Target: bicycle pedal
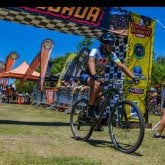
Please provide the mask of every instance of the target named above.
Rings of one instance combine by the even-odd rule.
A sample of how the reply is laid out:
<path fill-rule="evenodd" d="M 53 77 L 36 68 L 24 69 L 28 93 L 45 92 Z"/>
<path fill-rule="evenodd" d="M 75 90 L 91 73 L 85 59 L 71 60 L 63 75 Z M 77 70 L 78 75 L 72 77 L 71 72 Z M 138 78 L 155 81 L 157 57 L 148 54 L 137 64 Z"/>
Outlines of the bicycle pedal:
<path fill-rule="evenodd" d="M 101 132 L 104 131 L 104 128 L 101 126 L 94 128 L 94 132 L 95 131 Z"/>

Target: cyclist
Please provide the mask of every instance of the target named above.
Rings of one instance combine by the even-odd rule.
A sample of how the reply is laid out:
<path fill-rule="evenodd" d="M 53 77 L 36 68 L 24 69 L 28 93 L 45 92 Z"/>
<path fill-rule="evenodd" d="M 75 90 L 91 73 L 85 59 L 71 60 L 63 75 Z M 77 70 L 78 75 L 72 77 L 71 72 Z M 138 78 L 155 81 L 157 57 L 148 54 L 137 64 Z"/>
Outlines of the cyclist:
<path fill-rule="evenodd" d="M 81 72 L 80 75 L 80 79 L 81 83 L 90 87 L 91 89 L 89 95 L 89 99 L 88 112 L 87 116 L 92 119 L 94 119 L 98 117 L 98 109 L 95 105 L 95 100 L 100 91 L 100 86 L 101 82 L 103 85 L 106 81 L 106 79 L 104 77 L 104 73 L 106 65 L 110 62 L 110 60 L 114 62 L 124 73 L 134 80 L 134 82 L 138 84 L 139 83 L 139 79 L 137 79 L 134 75 L 120 60 L 117 56 L 112 50 L 115 41 L 115 37 L 113 34 L 109 33 L 104 33 L 100 36 L 99 40 L 101 44 L 99 48 L 94 48 L 90 51 L 89 56 L 89 57 L 86 69 Z"/>

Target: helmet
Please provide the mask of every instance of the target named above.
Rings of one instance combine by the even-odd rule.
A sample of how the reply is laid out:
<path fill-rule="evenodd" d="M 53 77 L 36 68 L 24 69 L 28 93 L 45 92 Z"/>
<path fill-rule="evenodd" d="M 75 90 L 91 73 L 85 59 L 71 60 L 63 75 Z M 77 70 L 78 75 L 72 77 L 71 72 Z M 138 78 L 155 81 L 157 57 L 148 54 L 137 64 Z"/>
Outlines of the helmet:
<path fill-rule="evenodd" d="M 111 33 L 104 33 L 100 36 L 99 41 L 102 42 L 108 43 L 112 45 L 113 45 L 115 41 L 115 36 Z"/>

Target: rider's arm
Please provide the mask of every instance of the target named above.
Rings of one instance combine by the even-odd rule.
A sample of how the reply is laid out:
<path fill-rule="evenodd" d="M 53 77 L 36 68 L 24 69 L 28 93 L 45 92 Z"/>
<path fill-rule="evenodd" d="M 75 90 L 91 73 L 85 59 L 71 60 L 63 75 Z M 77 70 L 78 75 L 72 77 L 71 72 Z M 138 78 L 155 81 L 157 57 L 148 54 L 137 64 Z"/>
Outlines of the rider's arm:
<path fill-rule="evenodd" d="M 112 59 L 112 60 L 121 70 L 123 72 L 128 76 L 133 79 L 134 78 L 135 78 L 134 74 L 124 65 L 126 64 L 123 64 L 114 52 L 111 52 L 110 58 Z"/>
<path fill-rule="evenodd" d="M 91 74 L 93 75 L 97 73 L 96 72 L 95 59 L 96 55 L 98 52 L 98 50 L 94 48 L 95 49 L 92 49 L 89 55 L 88 65 L 87 63 L 90 73 Z"/>
<path fill-rule="evenodd" d="M 118 62 L 117 65 L 126 75 L 133 79 L 134 78 L 135 78 L 134 74 L 121 62 Z"/>
<path fill-rule="evenodd" d="M 90 55 L 88 62 L 88 64 L 89 70 L 92 75 L 96 74 L 95 61 L 94 57 L 91 57 Z"/>

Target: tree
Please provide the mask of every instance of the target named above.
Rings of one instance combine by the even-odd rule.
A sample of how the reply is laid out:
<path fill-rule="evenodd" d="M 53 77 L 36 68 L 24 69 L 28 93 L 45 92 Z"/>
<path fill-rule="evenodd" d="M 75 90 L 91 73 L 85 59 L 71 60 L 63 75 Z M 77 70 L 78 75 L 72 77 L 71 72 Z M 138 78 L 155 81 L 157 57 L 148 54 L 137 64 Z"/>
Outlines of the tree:
<path fill-rule="evenodd" d="M 151 85 L 155 86 L 157 84 L 162 84 L 163 81 L 165 81 L 165 67 L 164 63 L 162 59 L 163 59 L 165 58 L 160 58 L 158 57 L 156 61 L 154 59 L 152 67 L 151 79 L 152 77 L 151 81 Z"/>
<path fill-rule="evenodd" d="M 54 75 L 60 73 L 64 65 L 66 60 L 70 54 L 71 53 L 67 53 L 63 56 L 59 57 L 57 57 L 52 60 L 53 64 L 51 71 L 51 75 Z"/>
<path fill-rule="evenodd" d="M 16 89 L 18 93 L 30 93 L 28 94 L 32 93 L 33 90 L 36 85 L 37 82 L 36 81 L 32 81 L 26 80 L 20 87 L 20 84 L 21 80 L 17 79 L 15 82 Z"/>
<path fill-rule="evenodd" d="M 80 51 L 82 47 L 85 47 L 90 48 L 93 43 L 92 39 L 87 37 L 83 37 L 85 38 L 79 43 L 78 43 L 77 47 L 78 53 Z"/>
<path fill-rule="evenodd" d="M 165 57 L 161 56 L 157 57 L 156 61 L 158 64 L 162 64 L 163 65 L 164 64 L 165 66 Z"/>

